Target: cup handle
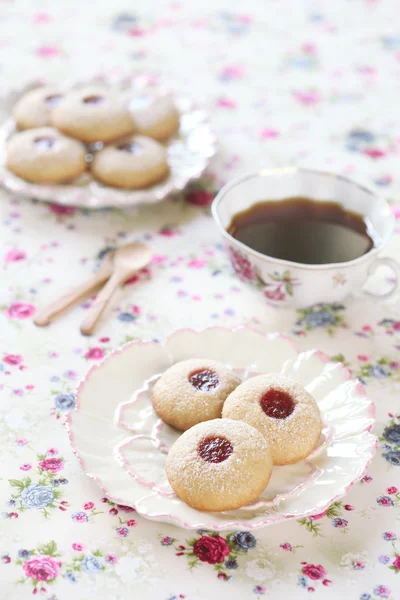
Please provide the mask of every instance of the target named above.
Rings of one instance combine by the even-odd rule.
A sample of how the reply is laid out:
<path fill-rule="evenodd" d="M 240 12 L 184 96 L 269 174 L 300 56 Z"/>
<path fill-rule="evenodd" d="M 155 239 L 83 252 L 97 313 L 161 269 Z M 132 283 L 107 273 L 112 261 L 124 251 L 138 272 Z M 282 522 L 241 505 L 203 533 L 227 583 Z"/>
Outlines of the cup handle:
<path fill-rule="evenodd" d="M 378 294 L 365 290 L 361 290 L 361 298 L 368 299 L 378 301 L 385 300 L 395 295 L 398 289 L 400 282 L 400 263 L 396 260 L 392 258 L 388 257 L 381 257 L 375 259 L 371 264 L 368 269 L 367 274 L 367 278 L 374 274 L 380 266 L 387 266 L 393 270 L 396 276 L 396 281 L 393 285 L 392 289 L 382 294 Z"/>

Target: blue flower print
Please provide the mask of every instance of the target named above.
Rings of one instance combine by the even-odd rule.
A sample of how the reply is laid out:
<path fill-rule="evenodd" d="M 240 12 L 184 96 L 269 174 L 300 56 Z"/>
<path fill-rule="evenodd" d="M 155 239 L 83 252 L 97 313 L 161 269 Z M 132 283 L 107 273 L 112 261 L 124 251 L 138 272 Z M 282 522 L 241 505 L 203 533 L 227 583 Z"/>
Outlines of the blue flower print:
<path fill-rule="evenodd" d="M 126 322 L 132 322 L 136 320 L 136 317 L 132 314 L 127 312 L 123 312 L 118 315 L 118 319 L 121 321 Z"/>
<path fill-rule="evenodd" d="M 55 398 L 55 406 L 63 412 L 68 412 L 74 409 L 75 407 L 75 399 L 74 394 L 70 393 L 66 394 L 58 394 Z"/>
<path fill-rule="evenodd" d="M 375 138 L 375 136 L 370 132 L 366 130 L 360 129 L 355 129 L 351 131 L 350 130 L 349 136 L 351 139 L 364 142 L 373 142 Z"/>
<path fill-rule="evenodd" d="M 115 17 L 113 24 L 113 28 L 117 30 L 122 30 L 126 28 L 133 27 L 136 23 L 137 25 L 137 17 L 132 14 L 128 13 L 121 13 Z"/>
<path fill-rule="evenodd" d="M 383 432 L 383 436 L 386 440 L 395 444 L 400 444 L 400 424 L 396 424 L 385 428 Z"/>
<path fill-rule="evenodd" d="M 21 495 L 21 501 L 23 506 L 27 508 L 36 509 L 41 509 L 48 505 L 52 504 L 54 500 L 54 495 L 51 487 L 42 485 L 37 483 L 33 483 L 27 487 L 22 490 Z"/>
<path fill-rule="evenodd" d="M 225 567 L 228 569 L 237 569 L 239 565 L 238 566 L 238 562 L 234 559 L 228 559 L 225 563 Z"/>
<path fill-rule="evenodd" d="M 257 542 L 255 537 L 249 532 L 239 532 L 232 535 L 231 540 L 239 550 L 246 552 L 250 549 L 255 547 Z"/>
<path fill-rule="evenodd" d="M 58 479 L 54 479 L 53 481 L 53 485 L 57 487 L 60 485 L 64 485 L 68 484 L 68 480 L 65 478 L 60 478 Z"/>
<path fill-rule="evenodd" d="M 311 312 L 306 314 L 305 317 L 307 325 L 312 328 L 320 328 L 327 327 L 330 325 L 335 324 L 336 320 L 334 315 L 330 312 L 322 309 L 317 311 Z"/>
<path fill-rule="evenodd" d="M 388 36 L 383 38 L 383 43 L 385 47 L 386 48 L 390 50 L 400 50 L 400 36 L 396 35 L 392 36 Z"/>
<path fill-rule="evenodd" d="M 384 379 L 389 376 L 389 371 L 386 365 L 372 365 L 374 366 L 370 367 L 369 372 L 370 376 L 371 376 L 377 379 Z"/>
<path fill-rule="evenodd" d="M 396 451 L 392 450 L 386 453 L 383 453 L 383 457 L 391 464 L 394 466 L 400 466 L 400 451 Z"/>
<path fill-rule="evenodd" d="M 87 555 L 83 560 L 81 564 L 82 568 L 82 570 L 89 574 L 99 573 L 102 569 L 102 564 L 101 560 L 97 557 L 92 555 Z"/>

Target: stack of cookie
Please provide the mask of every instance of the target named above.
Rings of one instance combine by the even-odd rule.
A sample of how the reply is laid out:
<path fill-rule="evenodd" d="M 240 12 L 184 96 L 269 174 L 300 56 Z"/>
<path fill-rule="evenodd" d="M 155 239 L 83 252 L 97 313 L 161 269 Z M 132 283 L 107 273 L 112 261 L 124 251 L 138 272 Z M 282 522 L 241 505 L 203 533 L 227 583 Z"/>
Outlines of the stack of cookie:
<path fill-rule="evenodd" d="M 26 181 L 42 184 L 56 184 L 69 182 L 81 176 L 88 168 L 95 179 L 106 185 L 128 189 L 139 189 L 148 187 L 162 180 L 169 172 L 166 148 L 161 144 L 179 129 L 179 113 L 168 96 L 152 97 L 146 95 L 129 98 L 105 86 L 91 85 L 64 92 L 57 88 L 46 86 L 32 90 L 22 97 L 14 107 L 13 114 L 19 131 L 10 138 L 7 148 L 7 168 Z"/>

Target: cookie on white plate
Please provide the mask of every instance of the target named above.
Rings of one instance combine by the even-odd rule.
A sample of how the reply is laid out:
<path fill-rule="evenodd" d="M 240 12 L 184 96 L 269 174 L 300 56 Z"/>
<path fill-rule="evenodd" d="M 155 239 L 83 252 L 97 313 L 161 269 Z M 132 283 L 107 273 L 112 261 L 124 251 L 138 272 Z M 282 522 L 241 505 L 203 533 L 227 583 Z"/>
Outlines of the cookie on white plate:
<path fill-rule="evenodd" d="M 92 143 L 101 141 L 106 143 L 127 135 L 133 132 L 133 121 L 125 100 L 125 96 L 104 86 L 92 85 L 74 89 L 67 93 L 52 112 L 52 124 L 57 128 L 65 133 L 86 143 Z"/>
<path fill-rule="evenodd" d="M 268 484 L 272 473 L 272 459 L 268 443 L 258 431 L 246 423 L 228 419 L 216 419 L 201 423 L 184 432 L 173 445 L 168 454 L 166 462 L 166 474 L 171 487 L 182 500 L 195 509 L 206 511 L 224 511 L 233 510 L 254 502 L 262 493 Z"/>
<path fill-rule="evenodd" d="M 166 149 L 161 144 L 147 137 L 135 135 L 106 146 L 95 154 L 90 168 L 94 177 L 106 185 L 128 189 L 139 189 L 149 187 L 165 178 L 169 171 Z"/>
<path fill-rule="evenodd" d="M 135 132 L 152 138 L 159 141 L 165 141 L 179 129 L 179 113 L 170 96 L 166 95 L 161 96 L 145 94 L 142 95 L 138 94 L 129 99 L 129 108 L 132 114 L 134 124 Z"/>
<path fill-rule="evenodd" d="M 313 396 L 298 383 L 283 375 L 268 374 L 250 378 L 235 389 L 225 402 L 222 413 L 224 418 L 235 419 L 245 422 L 254 427 L 266 438 L 271 448 L 272 457 L 274 465 L 285 465 L 295 463 L 306 458 L 315 447 L 321 434 L 322 422 L 319 408 Z"/>
<path fill-rule="evenodd" d="M 41 127 L 50 125 L 52 112 L 63 97 L 64 93 L 59 88 L 51 86 L 44 86 L 34 89 L 28 92 L 21 97 L 14 106 L 12 112 L 14 118 L 16 122 L 17 127 L 22 130 Z"/>
<path fill-rule="evenodd" d="M 167 423 L 180 430 L 184 431 L 201 422 L 221 417 L 223 404 L 228 396 L 241 382 L 240 378 L 224 365 L 213 360 L 201 359 L 189 359 L 175 364 L 164 372 L 154 386 L 152 393 L 153 406 L 158 415 Z"/>
<path fill-rule="evenodd" d="M 86 155 L 86 150 L 83 144 L 62 134 L 56 129 L 48 127 L 30 129 L 14 134 L 10 139 L 7 145 L 7 155 L 6 162 L 7 168 L 22 179 L 35 183 L 52 184 L 68 182 L 78 177 L 86 170 L 87 164 L 85 159 Z"/>

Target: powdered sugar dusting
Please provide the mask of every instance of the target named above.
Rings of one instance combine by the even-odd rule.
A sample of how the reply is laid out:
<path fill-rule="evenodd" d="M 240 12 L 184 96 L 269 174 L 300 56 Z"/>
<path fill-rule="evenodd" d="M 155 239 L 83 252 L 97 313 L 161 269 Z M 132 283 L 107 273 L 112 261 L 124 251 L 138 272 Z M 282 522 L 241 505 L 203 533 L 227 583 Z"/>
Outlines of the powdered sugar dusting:
<path fill-rule="evenodd" d="M 180 362 L 167 369 L 154 386 L 152 396 L 153 406 L 158 415 L 167 423 L 183 431 L 201 422 L 221 417 L 223 404 L 228 395 L 239 385 L 241 380 L 229 369 L 224 365 L 215 361 L 200 359 L 192 359 Z M 217 386 L 206 389 L 197 389 L 190 381 L 190 376 L 195 373 L 208 371 L 216 374 L 218 381 Z"/>
<path fill-rule="evenodd" d="M 167 476 L 171 486 L 181 499 L 200 510 L 228 510 L 242 506 L 257 499 L 268 483 L 272 469 L 272 462 L 268 444 L 260 433 L 245 423 L 228 419 L 218 419 L 199 424 L 184 433 L 172 447 L 167 458 L 166 467 Z M 233 453 L 221 463 L 214 463 L 203 460 L 198 453 L 198 446 L 205 437 L 224 437 L 233 447 Z"/>
<path fill-rule="evenodd" d="M 322 427 L 321 417 L 316 401 L 303 387 L 294 381 L 281 375 L 271 374 L 251 378 L 239 386 L 229 397 L 224 405 L 223 416 L 244 421 L 256 428 L 270 441 L 274 464 L 280 465 L 293 463 L 306 458 L 318 442 Z M 268 390 L 276 390 L 281 391 L 291 397 L 295 405 L 293 412 L 285 418 L 279 419 L 268 416 L 263 410 L 260 404 L 261 400 Z"/>

